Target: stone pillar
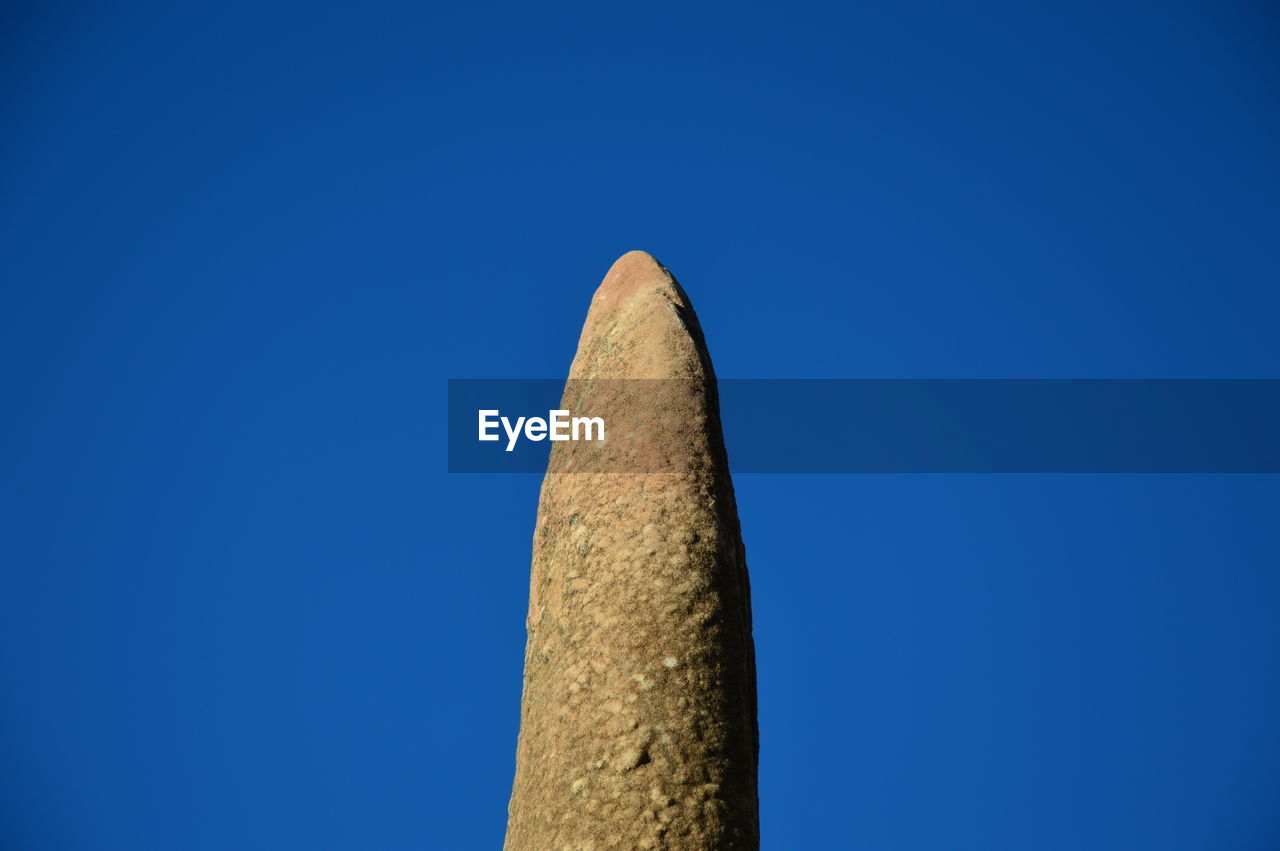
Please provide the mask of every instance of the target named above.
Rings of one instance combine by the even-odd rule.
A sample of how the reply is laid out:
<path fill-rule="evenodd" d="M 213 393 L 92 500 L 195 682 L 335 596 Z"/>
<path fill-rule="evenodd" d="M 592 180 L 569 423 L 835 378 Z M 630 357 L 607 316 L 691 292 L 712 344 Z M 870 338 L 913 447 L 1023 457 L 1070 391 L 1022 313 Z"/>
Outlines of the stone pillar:
<path fill-rule="evenodd" d="M 592 299 L 562 405 L 571 411 L 598 386 L 624 384 L 611 379 L 664 379 L 625 383 L 635 403 L 628 434 L 641 431 L 661 448 L 661 464 L 635 461 L 627 472 L 569 472 L 583 443 L 557 442 L 542 488 L 534 538 L 520 735 L 505 846 L 510 851 L 562 851 L 566 849 L 758 849 L 759 843 L 756 770 L 758 747 L 754 658 L 747 569 L 721 431 L 715 378 L 703 335 L 687 296 L 668 271 L 647 253 L 635 251 L 616 261 Z"/>

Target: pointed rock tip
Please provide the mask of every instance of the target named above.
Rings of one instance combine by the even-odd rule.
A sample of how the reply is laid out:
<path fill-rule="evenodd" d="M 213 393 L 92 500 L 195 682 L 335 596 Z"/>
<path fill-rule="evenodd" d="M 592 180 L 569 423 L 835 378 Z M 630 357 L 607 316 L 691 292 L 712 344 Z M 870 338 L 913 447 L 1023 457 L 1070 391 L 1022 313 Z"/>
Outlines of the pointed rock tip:
<path fill-rule="evenodd" d="M 628 252 L 615 261 L 594 294 L 570 373 L 570 378 L 656 378 L 701 377 L 711 372 L 689 301 L 671 273 L 649 253 L 637 250 Z"/>
<path fill-rule="evenodd" d="M 677 297 L 678 291 L 671 274 L 649 251 L 629 251 L 615 260 L 597 289 L 592 301 L 594 307 L 602 307 L 606 310 L 615 310 L 638 292 L 665 292 L 670 296 L 676 296 L 677 301 L 684 302 L 684 298 Z"/>
<path fill-rule="evenodd" d="M 615 261 L 610 270 L 609 275 L 618 274 L 666 274 L 665 267 L 654 257 L 648 252 L 641 250 L 633 250 L 625 253 Z"/>

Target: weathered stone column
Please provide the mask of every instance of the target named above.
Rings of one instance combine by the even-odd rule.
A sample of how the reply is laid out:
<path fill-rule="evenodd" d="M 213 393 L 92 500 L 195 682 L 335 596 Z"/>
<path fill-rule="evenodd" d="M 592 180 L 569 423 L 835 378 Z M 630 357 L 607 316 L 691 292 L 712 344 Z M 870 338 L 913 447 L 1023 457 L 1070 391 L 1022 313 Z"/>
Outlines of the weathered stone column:
<path fill-rule="evenodd" d="M 511 851 L 561 851 L 565 849 L 758 849 L 756 692 L 748 580 L 734 496 L 721 434 L 715 378 L 701 330 L 686 294 L 665 268 L 644 252 L 627 253 L 613 265 L 592 300 L 562 405 L 573 412 L 600 387 L 625 384 L 610 379 L 667 379 L 628 383 L 632 416 L 625 429 L 660 447 L 661 460 L 632 457 L 629 472 L 569 472 L 583 443 L 556 443 L 542 489 L 534 540 L 521 723 L 505 847 Z"/>

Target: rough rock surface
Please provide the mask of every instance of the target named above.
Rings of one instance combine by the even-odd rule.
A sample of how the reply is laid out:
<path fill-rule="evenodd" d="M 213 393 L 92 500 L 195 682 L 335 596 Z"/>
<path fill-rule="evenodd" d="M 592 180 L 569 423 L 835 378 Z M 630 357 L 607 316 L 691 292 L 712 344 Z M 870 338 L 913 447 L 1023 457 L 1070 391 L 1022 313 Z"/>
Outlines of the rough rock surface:
<path fill-rule="evenodd" d="M 686 295 L 667 270 L 645 252 L 629 252 L 614 264 L 593 298 L 562 405 L 572 410 L 593 387 L 622 384 L 598 379 L 680 379 L 631 383 L 646 388 L 636 397 L 644 411 L 628 428 L 651 429 L 663 446 L 663 472 L 573 472 L 573 453 L 588 449 L 582 442 L 557 442 L 542 489 L 534 539 L 521 726 L 505 847 L 514 851 L 633 849 L 758 849 L 756 690 L 748 580 L 736 509 L 721 433 L 715 380 L 702 333 Z"/>

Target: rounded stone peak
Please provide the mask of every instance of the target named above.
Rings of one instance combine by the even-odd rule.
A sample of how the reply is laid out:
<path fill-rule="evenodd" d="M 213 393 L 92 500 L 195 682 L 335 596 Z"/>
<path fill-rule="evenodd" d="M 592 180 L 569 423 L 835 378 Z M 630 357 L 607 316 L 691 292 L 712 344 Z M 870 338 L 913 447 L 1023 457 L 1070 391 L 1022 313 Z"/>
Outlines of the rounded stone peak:
<path fill-rule="evenodd" d="M 624 268 L 633 268 L 654 267 L 665 272 L 665 267 L 649 252 L 637 249 L 626 252 L 614 262 L 610 272 Z"/>
<path fill-rule="evenodd" d="M 707 378 L 712 374 L 698 322 L 687 296 L 670 272 L 648 252 L 636 250 L 628 252 L 615 261 L 594 294 L 570 373 L 570 378 Z"/>
<path fill-rule="evenodd" d="M 678 287 L 669 271 L 655 258 L 646 251 L 634 250 L 626 253 L 614 262 L 593 296 L 592 311 L 599 308 L 612 309 L 639 293 L 649 290 L 664 291 L 669 297 L 677 295 Z"/>

